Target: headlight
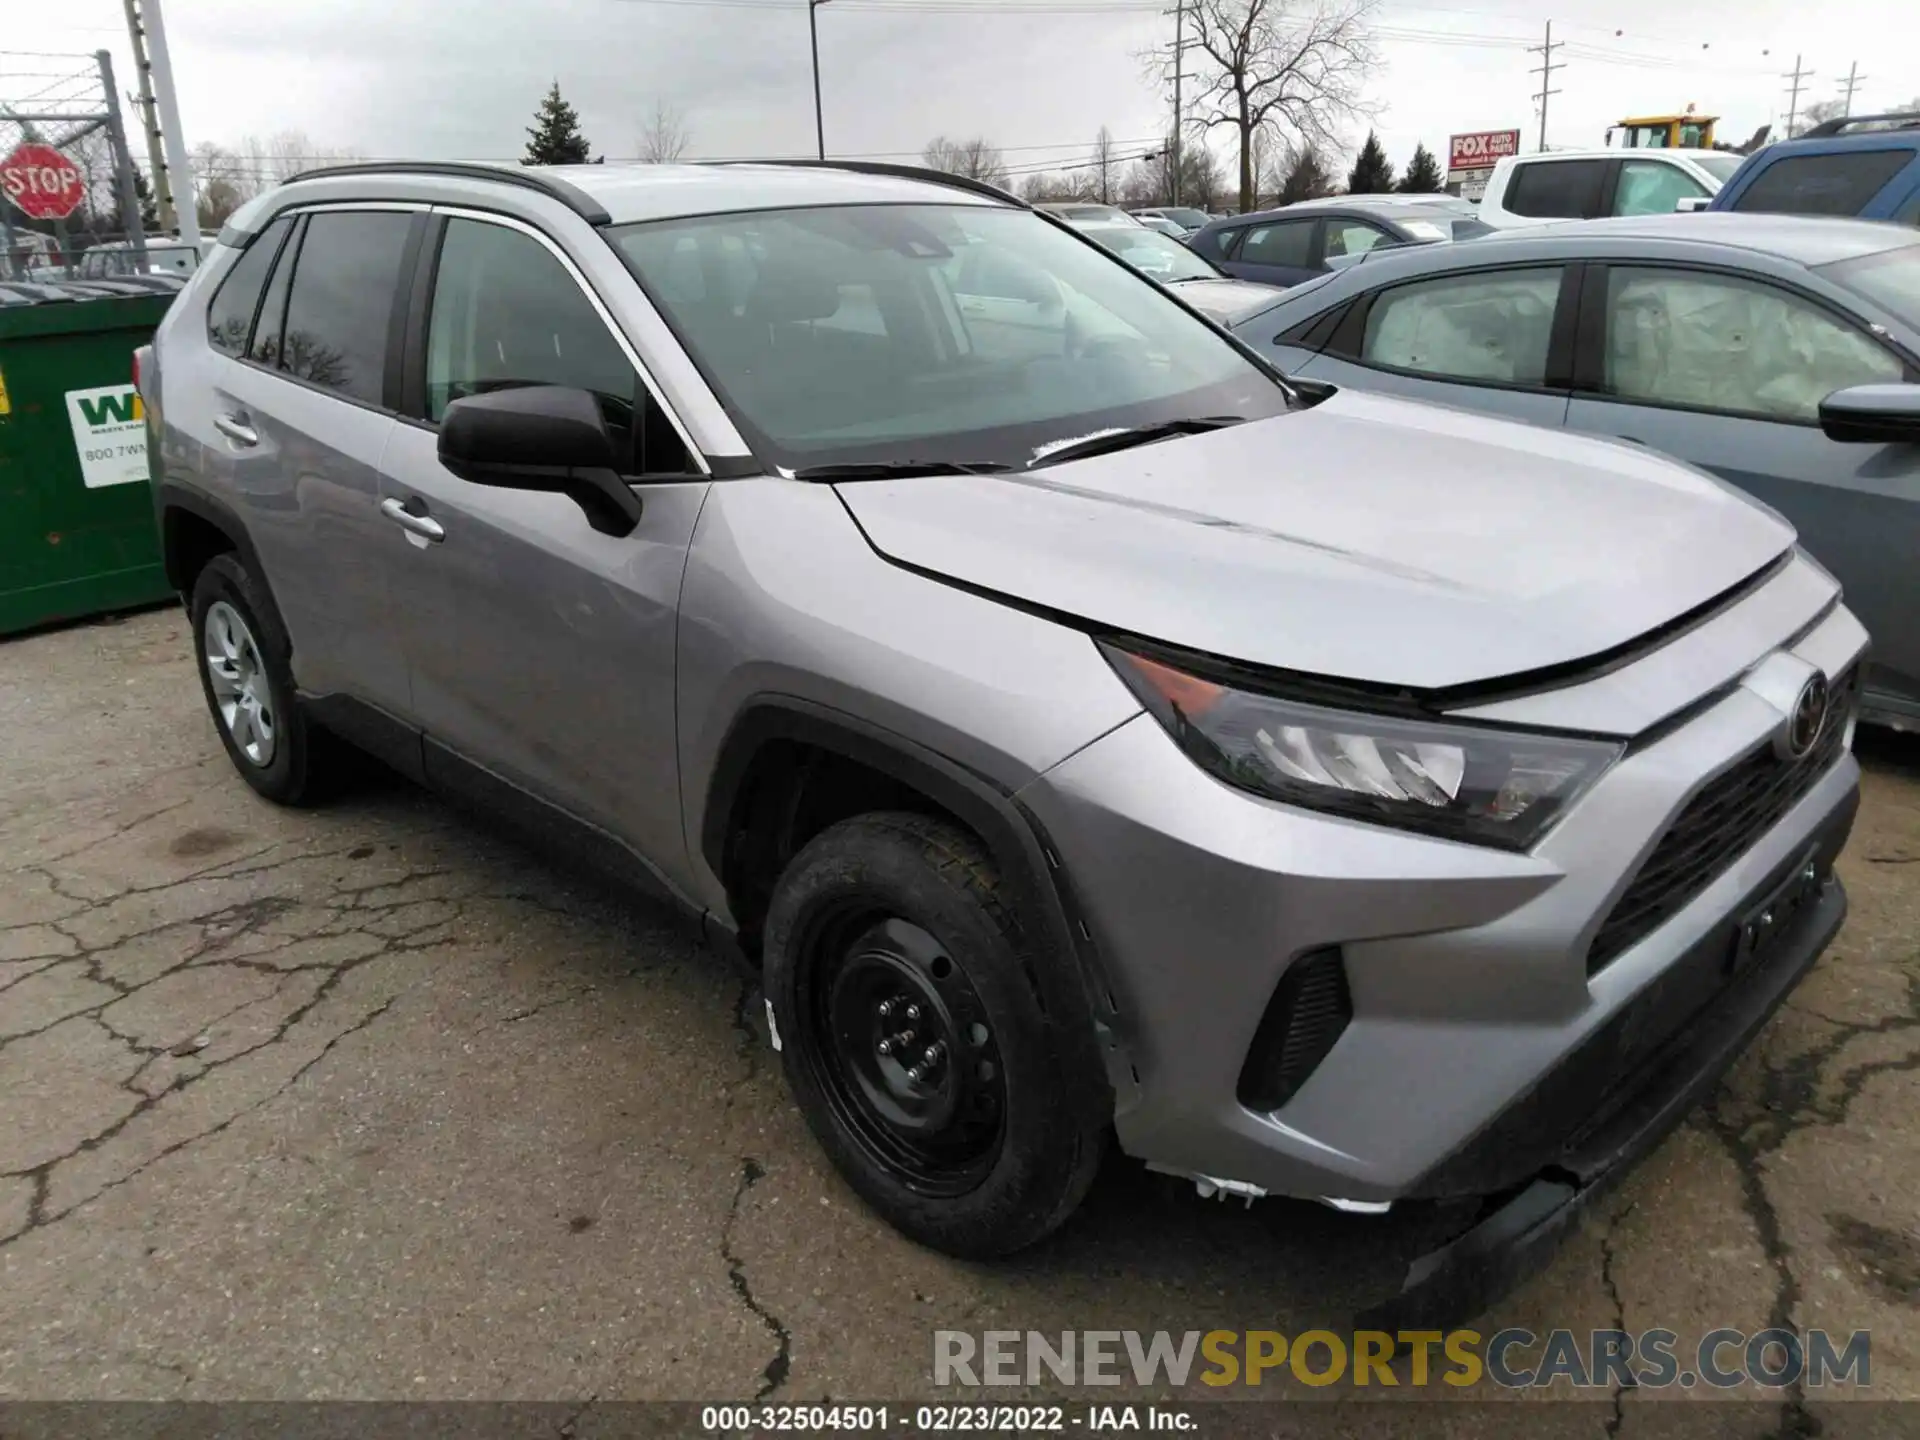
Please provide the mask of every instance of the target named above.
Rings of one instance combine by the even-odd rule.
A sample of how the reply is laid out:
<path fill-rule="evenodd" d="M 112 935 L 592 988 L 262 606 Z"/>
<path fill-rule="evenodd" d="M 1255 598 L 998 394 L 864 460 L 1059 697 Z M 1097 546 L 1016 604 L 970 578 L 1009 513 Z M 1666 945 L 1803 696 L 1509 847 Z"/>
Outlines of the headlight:
<path fill-rule="evenodd" d="M 1406 719 L 1304 705 L 1223 684 L 1156 659 L 1101 643 L 1109 662 L 1192 759 L 1228 784 L 1288 803 L 1460 840 L 1519 850 L 1532 846 L 1623 752 L 1621 744 L 1411 718 Z"/>

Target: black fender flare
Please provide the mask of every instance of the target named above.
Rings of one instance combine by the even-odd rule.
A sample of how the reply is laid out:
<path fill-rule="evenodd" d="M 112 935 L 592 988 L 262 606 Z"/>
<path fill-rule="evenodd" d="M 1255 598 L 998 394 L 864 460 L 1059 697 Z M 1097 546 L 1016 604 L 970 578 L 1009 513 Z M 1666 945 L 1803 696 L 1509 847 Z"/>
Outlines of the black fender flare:
<path fill-rule="evenodd" d="M 1075 1091 L 1067 1101 L 1111 1121 L 1118 1096 L 1131 1096 L 1138 1083 L 1122 1042 L 1117 1003 L 1088 927 L 1082 919 L 1057 850 L 1034 815 L 1003 785 L 920 743 L 861 718 L 799 697 L 763 693 L 750 699 L 730 724 L 713 769 L 698 832 L 701 851 L 714 876 L 721 877 L 730 817 L 756 755 L 770 742 L 783 741 L 813 746 L 867 766 L 922 793 L 960 820 L 988 847 L 1025 929 L 1042 942 L 1029 957 L 1036 991 L 1059 1036 Z"/>
<path fill-rule="evenodd" d="M 169 525 L 169 511 L 189 513 L 223 533 L 232 541 L 235 550 L 257 584 L 272 614 L 266 618 L 290 651 L 292 642 L 249 530 L 237 512 L 224 502 L 174 481 L 161 480 L 154 487 L 154 507 L 160 533 L 164 572 L 169 585 L 181 594 L 184 603 L 191 603 L 189 589 L 179 569 Z"/>

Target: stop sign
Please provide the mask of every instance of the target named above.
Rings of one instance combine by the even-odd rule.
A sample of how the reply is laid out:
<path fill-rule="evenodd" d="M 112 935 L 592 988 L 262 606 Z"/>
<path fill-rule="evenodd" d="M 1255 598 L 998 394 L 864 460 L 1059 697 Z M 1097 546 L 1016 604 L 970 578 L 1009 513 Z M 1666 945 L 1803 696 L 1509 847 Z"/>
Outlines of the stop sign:
<path fill-rule="evenodd" d="M 47 145 L 28 143 L 18 146 L 0 165 L 0 187 L 11 202 L 28 215 L 37 219 L 64 219 L 79 207 L 85 193 L 84 179 L 79 169 L 62 153 Z"/>

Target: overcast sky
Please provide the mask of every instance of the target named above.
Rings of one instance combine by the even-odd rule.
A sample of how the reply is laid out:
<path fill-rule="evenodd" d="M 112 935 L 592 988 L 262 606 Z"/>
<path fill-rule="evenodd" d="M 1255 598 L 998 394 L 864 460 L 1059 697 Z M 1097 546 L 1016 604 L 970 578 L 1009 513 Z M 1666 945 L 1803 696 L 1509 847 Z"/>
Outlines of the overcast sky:
<path fill-rule="evenodd" d="M 300 129 L 322 147 L 352 147 L 375 157 L 516 158 L 540 94 L 557 78 L 598 154 L 629 157 L 655 100 L 664 98 L 685 113 L 694 157 L 811 153 L 813 123 L 805 0 L 164 0 L 188 145 Z M 1550 15 L 1566 68 L 1555 73 L 1547 139 L 1554 146 L 1599 145 L 1608 123 L 1628 114 L 1696 106 L 1723 116 L 1723 139 L 1744 139 L 1759 123 L 1784 120 L 1796 50 L 1812 73 L 1802 100 L 1831 98 L 1856 60 L 1862 73 L 1855 112 L 1920 94 L 1914 0 L 1752 0 L 1738 5 L 1680 6 L 1643 0 L 1490 0 L 1467 6 L 1382 4 L 1378 17 L 1384 65 L 1370 84 L 1380 135 L 1398 166 L 1422 140 L 1442 156 L 1450 132 L 1514 126 L 1536 139 L 1534 45 Z M 1168 98 L 1144 77 L 1139 54 L 1172 34 L 1171 0 L 830 0 L 818 13 L 828 152 L 909 159 L 935 134 L 987 136 L 1016 170 L 1083 159 L 1103 123 L 1130 153 L 1146 148 L 1170 121 Z M 114 52 L 124 89 L 132 82 L 120 0 L 63 0 L 57 5 L 14 5 L 0 34 L 0 101 L 18 101 L 67 62 L 6 52 Z M 1230 157 L 1229 132 L 1219 132 L 1214 149 Z"/>

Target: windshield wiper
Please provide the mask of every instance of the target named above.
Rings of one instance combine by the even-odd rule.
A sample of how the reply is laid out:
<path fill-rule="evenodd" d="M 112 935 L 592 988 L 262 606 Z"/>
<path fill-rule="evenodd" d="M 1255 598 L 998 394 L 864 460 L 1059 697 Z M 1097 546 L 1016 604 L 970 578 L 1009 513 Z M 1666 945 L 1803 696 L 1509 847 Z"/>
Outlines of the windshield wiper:
<path fill-rule="evenodd" d="M 1004 473 L 1016 468 L 1007 463 L 990 461 L 900 460 L 817 465 L 799 468 L 792 472 L 793 478 L 805 481 L 828 481 L 958 475 L 982 475 Z"/>
<path fill-rule="evenodd" d="M 1035 460 L 1029 468 L 1038 468 L 1056 463 L 1095 456 L 1181 436 L 1207 432 L 1243 423 L 1244 416 L 1221 416 L 1192 417 L 1098 434 L 1051 449 Z"/>

